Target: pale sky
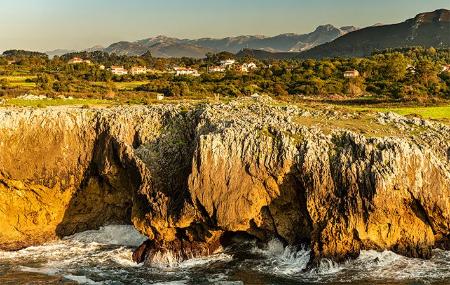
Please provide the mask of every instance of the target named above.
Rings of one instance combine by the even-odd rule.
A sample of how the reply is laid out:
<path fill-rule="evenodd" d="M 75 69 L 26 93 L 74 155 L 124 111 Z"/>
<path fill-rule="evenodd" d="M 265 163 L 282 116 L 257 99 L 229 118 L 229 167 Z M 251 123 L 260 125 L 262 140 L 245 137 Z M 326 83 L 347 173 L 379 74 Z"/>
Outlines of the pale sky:
<path fill-rule="evenodd" d="M 432 11 L 442 8 L 450 9 L 450 0 L 292 0 L 0 0 L 0 51 L 11 49 L 20 49 L 44 51 L 60 48 L 67 49 L 83 49 L 99 44 L 105 46 L 121 40 L 133 41 L 159 35 L 164 35 L 183 38 L 218 37 L 256 34 L 269 36 L 284 33 L 308 33 L 323 24 L 332 24 L 336 26 L 352 25 L 362 27 L 380 23 L 396 23 L 412 17 L 421 12 Z"/>

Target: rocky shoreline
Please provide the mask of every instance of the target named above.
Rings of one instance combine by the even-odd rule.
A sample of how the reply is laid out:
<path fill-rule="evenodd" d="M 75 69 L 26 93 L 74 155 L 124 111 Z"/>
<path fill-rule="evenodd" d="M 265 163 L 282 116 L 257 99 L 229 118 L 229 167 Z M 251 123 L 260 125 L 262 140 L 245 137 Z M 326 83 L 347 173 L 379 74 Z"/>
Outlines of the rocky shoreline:
<path fill-rule="evenodd" d="M 333 109 L 315 110 L 282 105 L 263 97 L 257 100 L 247 99 L 234 101 L 228 104 L 131 106 L 97 109 L 68 108 L 22 109 L 0 109 L 0 250 L 14 250 L 113 223 L 130 223 L 150 239 L 135 251 L 134 260 L 143 262 L 169 251 L 181 259 L 209 254 L 238 238 L 253 238 L 264 243 L 276 237 L 287 245 L 306 244 L 310 246 L 313 264 L 323 258 L 341 261 L 357 256 L 362 249 L 389 250 L 410 257 L 430 258 L 433 247 L 449 249 L 450 223 L 450 128 L 442 124 L 393 114 L 346 112 Z"/>

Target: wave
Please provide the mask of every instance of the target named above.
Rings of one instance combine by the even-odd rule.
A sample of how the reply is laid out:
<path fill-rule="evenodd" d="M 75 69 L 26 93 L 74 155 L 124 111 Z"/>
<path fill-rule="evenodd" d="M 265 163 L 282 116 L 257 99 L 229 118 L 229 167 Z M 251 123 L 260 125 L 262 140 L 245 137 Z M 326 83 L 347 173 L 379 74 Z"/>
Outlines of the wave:
<path fill-rule="evenodd" d="M 305 247 L 284 246 L 280 241 L 274 240 L 262 248 L 252 244 L 246 244 L 234 249 L 226 249 L 211 256 L 181 261 L 169 253 L 158 257 L 159 262 L 150 267 L 135 264 L 131 259 L 133 249 L 146 239 L 131 226 L 107 226 L 95 231 L 83 232 L 53 243 L 32 247 L 15 252 L 0 252 L 0 269 L 6 268 L 8 273 L 23 272 L 59 277 L 81 284 L 237 284 L 250 283 L 257 279 L 262 284 L 295 283 L 317 283 L 380 284 L 393 283 L 398 284 L 427 283 L 450 284 L 450 251 L 434 250 L 431 260 L 410 259 L 390 252 L 363 251 L 357 259 L 338 264 L 325 259 L 314 269 L 306 270 L 310 257 L 310 250 Z M 0 284 L 2 283 L 0 271 Z"/>
<path fill-rule="evenodd" d="M 119 245 L 137 247 L 143 243 L 147 238 L 135 230 L 132 226 L 128 225 L 111 225 L 102 227 L 98 230 L 93 230 L 87 231 L 80 233 L 64 238 L 64 240 L 74 241 L 78 242 L 87 243 L 95 243 L 113 245 Z"/>
<path fill-rule="evenodd" d="M 433 257 L 429 260 L 418 259 L 401 256 L 389 251 L 378 252 L 373 250 L 367 251 L 362 251 L 358 258 L 339 264 L 326 259 L 322 260 L 317 267 L 308 271 L 305 271 L 310 258 L 310 250 L 305 248 L 283 247 L 282 243 L 276 240 L 270 242 L 264 249 L 254 248 L 253 251 L 262 254 L 267 258 L 254 268 L 260 272 L 271 272 L 277 275 L 283 275 L 306 281 L 315 282 L 358 282 L 363 280 L 382 281 L 409 281 L 422 282 L 445 281 L 450 283 L 450 251 L 433 250 Z"/>

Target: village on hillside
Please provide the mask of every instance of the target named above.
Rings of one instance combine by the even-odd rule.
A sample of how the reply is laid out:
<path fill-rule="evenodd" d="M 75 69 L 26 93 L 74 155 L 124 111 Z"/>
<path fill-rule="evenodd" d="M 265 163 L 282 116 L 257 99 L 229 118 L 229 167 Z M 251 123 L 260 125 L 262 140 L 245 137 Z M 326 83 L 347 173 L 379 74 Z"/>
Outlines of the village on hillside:
<path fill-rule="evenodd" d="M 294 100 L 301 98 L 309 98 L 330 100 L 350 98 L 367 98 L 373 101 L 411 101 L 450 100 L 450 50 L 429 48 L 413 48 L 382 51 L 371 56 L 360 58 L 339 58 L 280 60 L 263 60 L 250 56 L 240 57 L 230 53 L 207 54 L 203 59 L 185 58 L 157 58 L 148 53 L 138 56 L 125 56 L 100 52 L 81 52 L 50 58 L 43 53 L 14 50 L 4 52 L 0 59 L 0 96 L 7 99 L 16 98 L 22 99 L 37 98 L 42 94 L 52 99 L 61 96 L 79 98 L 119 99 L 128 102 L 146 102 L 149 98 L 166 97 L 203 98 L 251 96 L 255 94 L 265 94 L 276 97 L 285 97 Z M 32 94 L 38 97 L 24 96 Z"/>
<path fill-rule="evenodd" d="M 189 67 L 174 66 L 170 69 L 164 71 L 148 68 L 144 66 L 133 66 L 127 70 L 124 66 L 119 66 L 113 65 L 107 69 L 113 74 L 118 76 L 127 75 L 135 75 L 151 73 L 171 73 L 177 76 L 200 76 L 201 74 L 197 69 Z M 209 73 L 223 73 L 230 70 L 240 73 L 247 73 L 255 70 L 258 68 L 255 62 L 251 62 L 237 63 L 237 61 L 233 59 L 220 60 L 220 65 L 211 66 L 210 68 L 208 65 L 206 72 Z M 86 60 L 78 57 L 74 57 L 67 62 L 72 65 L 79 64 L 86 64 L 90 65 L 93 64 L 91 60 Z M 103 65 L 98 65 L 99 70 L 104 70 L 107 68 Z"/>

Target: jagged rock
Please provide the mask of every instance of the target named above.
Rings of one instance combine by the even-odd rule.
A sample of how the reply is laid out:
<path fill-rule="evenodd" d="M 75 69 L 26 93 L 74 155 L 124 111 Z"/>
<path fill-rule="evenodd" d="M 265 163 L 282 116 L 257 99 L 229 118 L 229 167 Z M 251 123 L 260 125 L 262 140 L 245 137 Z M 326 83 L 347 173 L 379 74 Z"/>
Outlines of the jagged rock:
<path fill-rule="evenodd" d="M 317 111 L 282 105 L 266 98 L 234 101 L 228 104 L 200 105 L 167 105 L 94 109 L 65 108 L 29 109 L 0 109 L 0 249 L 15 249 L 43 242 L 110 223 L 131 223 L 150 239 L 135 252 L 134 260 L 151 262 L 168 252 L 178 259 L 211 254 L 233 236 L 245 234 L 262 241 L 278 238 L 286 244 L 308 243 L 312 250 L 312 263 L 324 257 L 338 261 L 357 256 L 362 249 L 391 250 L 407 256 L 429 258 L 433 247 L 448 248 L 450 231 L 450 128 L 442 124 L 390 114 L 362 113 L 346 113 L 336 110 Z"/>

